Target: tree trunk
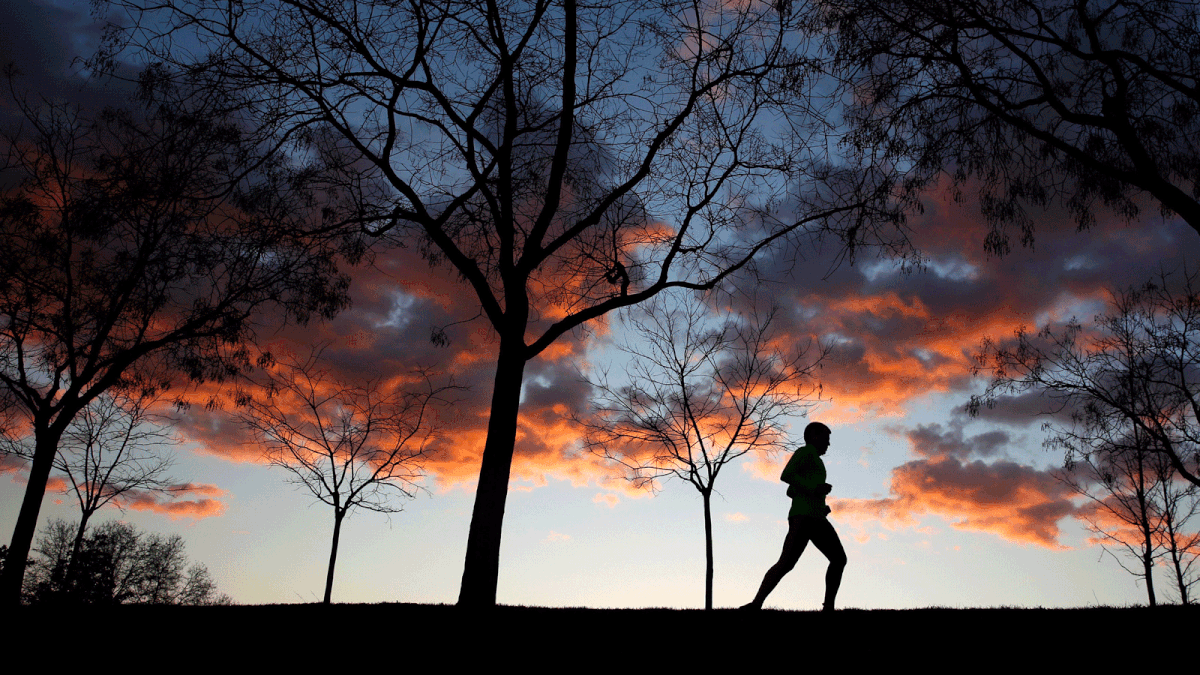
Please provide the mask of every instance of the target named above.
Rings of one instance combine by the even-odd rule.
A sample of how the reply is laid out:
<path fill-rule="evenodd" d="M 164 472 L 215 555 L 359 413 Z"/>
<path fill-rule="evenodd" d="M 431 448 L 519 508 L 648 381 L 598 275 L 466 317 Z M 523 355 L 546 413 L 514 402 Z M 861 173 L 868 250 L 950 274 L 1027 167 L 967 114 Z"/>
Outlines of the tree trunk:
<path fill-rule="evenodd" d="M 78 560 L 89 519 L 94 514 L 95 510 L 90 510 L 84 509 L 81 514 L 81 518 L 67 563 L 67 567 L 65 579 L 68 588 L 73 588 L 75 584 L 75 577 L 77 573 L 76 564 Z"/>
<path fill-rule="evenodd" d="M 1163 526 L 1166 532 L 1165 546 L 1170 556 L 1181 603 L 1186 606 L 1190 604 L 1187 585 L 1185 579 L 1180 552 L 1180 547 L 1175 526 L 1175 520 L 1177 501 L 1172 498 L 1171 490 L 1172 472 L 1168 470 L 1161 473 L 1159 477 L 1159 483 L 1162 493 L 1163 519 Z"/>
<path fill-rule="evenodd" d="M 704 510 L 706 546 L 706 570 L 705 593 L 705 609 L 710 611 L 713 607 L 713 590 L 714 562 L 712 532 L 711 503 L 710 504 L 711 491 L 704 491 L 702 494 Z"/>
<path fill-rule="evenodd" d="M 1156 607 L 1156 597 L 1154 589 L 1152 574 L 1153 566 L 1153 557 L 1150 551 L 1145 551 L 1142 559 L 1144 571 L 1144 576 L 1148 595 L 1149 607 Z"/>
<path fill-rule="evenodd" d="M 525 368 L 523 337 L 507 338 L 502 336 L 494 384 L 487 434 L 470 528 L 458 606 L 475 608 L 495 606 L 496 599 L 502 526 L 516 435 L 524 366 Z"/>
<path fill-rule="evenodd" d="M 334 579 L 336 559 L 340 536 L 340 530 L 345 513 L 335 508 L 335 520 L 328 566 L 326 583 L 324 595 L 323 604 L 330 605 L 332 589 Z"/>
<path fill-rule="evenodd" d="M 1172 537 L 1170 553 L 1172 568 L 1175 574 L 1175 579 L 1180 597 L 1181 604 L 1185 606 L 1190 605 L 1190 601 L 1188 591 L 1188 587 L 1183 573 L 1182 562 L 1180 558 L 1178 548 Z"/>
<path fill-rule="evenodd" d="M 1139 496 L 1141 511 L 1141 524 L 1144 541 L 1142 555 L 1143 573 L 1148 595 L 1149 607 L 1156 607 L 1156 596 L 1154 590 L 1152 573 L 1154 560 L 1154 545 L 1152 533 L 1149 527 L 1149 515 L 1146 506 L 1144 493 L 1139 492 Z"/>
<path fill-rule="evenodd" d="M 0 606 L 13 607 L 20 605 L 23 579 L 36 528 L 41 506 L 63 428 L 57 426 L 35 428 L 35 452 L 27 486 L 12 538 L 0 583 Z"/>
<path fill-rule="evenodd" d="M 1148 595 L 1149 607 L 1156 607 L 1156 602 L 1152 575 L 1154 559 L 1155 544 L 1150 526 L 1151 515 L 1148 502 L 1149 498 L 1146 488 L 1147 469 L 1145 465 L 1146 453 L 1139 448 L 1136 457 L 1137 466 L 1136 485 L 1135 484 L 1139 520 L 1143 537 L 1142 557 L 1143 571 Z"/>

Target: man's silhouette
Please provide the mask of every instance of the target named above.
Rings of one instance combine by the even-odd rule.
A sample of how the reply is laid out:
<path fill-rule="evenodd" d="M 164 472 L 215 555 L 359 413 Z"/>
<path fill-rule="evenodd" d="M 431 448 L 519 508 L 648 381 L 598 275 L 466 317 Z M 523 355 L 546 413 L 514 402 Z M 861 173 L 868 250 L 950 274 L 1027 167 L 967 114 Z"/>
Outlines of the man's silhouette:
<path fill-rule="evenodd" d="M 831 431 L 824 423 L 812 422 L 804 429 L 805 446 L 795 451 L 780 477 L 789 486 L 787 494 L 792 498 L 792 505 L 788 515 L 789 529 L 779 561 L 767 571 L 756 597 L 741 609 L 761 609 L 764 601 L 784 576 L 793 569 L 810 540 L 828 559 L 829 565 L 826 575 L 826 589 L 823 611 L 832 611 L 847 558 L 838 536 L 827 516 L 830 510 L 825 504 L 825 496 L 831 492 L 831 486 L 826 481 L 826 470 L 821 457 L 829 448 Z"/>

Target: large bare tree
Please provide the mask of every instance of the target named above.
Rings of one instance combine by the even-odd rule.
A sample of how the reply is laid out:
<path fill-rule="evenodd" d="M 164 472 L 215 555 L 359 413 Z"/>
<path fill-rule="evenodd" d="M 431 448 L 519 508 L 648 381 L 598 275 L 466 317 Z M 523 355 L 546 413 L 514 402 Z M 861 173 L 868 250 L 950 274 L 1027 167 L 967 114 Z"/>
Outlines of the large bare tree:
<path fill-rule="evenodd" d="M 786 447 L 789 440 L 787 427 L 813 405 L 817 388 L 810 380 L 826 351 L 795 347 L 774 330 L 775 311 L 743 317 L 712 317 L 702 303 L 661 296 L 632 311 L 630 338 L 619 348 L 630 358 L 625 372 L 612 381 L 604 371 L 594 378 L 593 416 L 579 420 L 586 430 L 585 443 L 590 450 L 625 467 L 633 484 L 654 490 L 659 479 L 673 477 L 691 484 L 702 496 L 706 553 L 705 608 L 711 610 L 714 567 L 711 502 L 718 476 L 727 465 L 751 452 L 765 453 Z"/>
<path fill-rule="evenodd" d="M 6 265 L 0 286 L 0 399 L 11 402 L 8 437 L 32 437 L 32 465 L 0 585 L 0 604 L 16 604 L 44 493 L 63 436 L 81 413 L 106 393 L 121 391 L 135 395 L 162 386 L 136 365 L 153 360 L 177 373 L 176 379 L 220 379 L 237 372 L 248 361 L 245 345 L 265 310 L 277 310 L 294 320 L 333 315 L 347 304 L 348 279 L 338 273 L 333 243 L 303 236 L 299 222 L 314 216 L 313 192 L 290 172 L 281 157 L 261 154 L 234 120 L 222 116 L 209 95 L 165 84 L 152 70 L 143 81 L 141 105 L 130 111 L 108 110 L 93 114 L 65 104 L 34 104 L 19 96 L 12 97 L 24 118 L 23 127 L 0 137 L 0 259 Z"/>
<path fill-rule="evenodd" d="M 264 445 L 264 454 L 270 463 L 291 473 L 291 479 L 333 510 L 333 530 L 323 602 L 330 605 L 342 522 L 354 508 L 390 514 L 403 509 L 395 497 L 414 497 L 426 452 L 443 426 L 438 417 L 439 408 L 451 402 L 447 397 L 460 388 L 450 384 L 436 386 L 429 372 L 416 372 L 415 387 L 405 389 L 378 379 L 360 384 L 347 384 L 336 379 L 322 367 L 321 350 L 314 350 L 308 359 L 285 361 L 262 383 L 264 395 L 243 397 L 244 412 L 240 417 Z"/>
<path fill-rule="evenodd" d="M 298 139 L 331 166 L 346 168 L 341 186 L 356 198 L 364 229 L 416 242 L 433 263 L 450 265 L 472 291 L 499 341 L 491 409 L 458 602 L 471 606 L 494 605 L 505 507 L 526 364 L 570 331 L 613 310 L 641 302 L 668 288 L 711 289 L 767 251 L 806 243 L 821 233 L 835 232 L 838 245 L 902 241 L 887 203 L 892 187 L 873 174 L 844 170 L 831 155 L 837 129 L 816 66 L 787 3 L 729 3 L 716 0 L 671 1 L 483 0 L 278 0 L 250 3 L 173 0 L 151 3 L 128 0 L 131 27 L 122 38 L 152 58 L 184 68 L 241 95 L 241 105 L 265 123 L 277 142 Z"/>

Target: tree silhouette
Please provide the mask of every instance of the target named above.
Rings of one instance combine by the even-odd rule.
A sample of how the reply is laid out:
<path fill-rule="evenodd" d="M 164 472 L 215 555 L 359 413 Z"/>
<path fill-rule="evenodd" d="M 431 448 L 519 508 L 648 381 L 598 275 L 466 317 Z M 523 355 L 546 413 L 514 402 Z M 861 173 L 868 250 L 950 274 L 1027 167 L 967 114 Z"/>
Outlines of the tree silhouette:
<path fill-rule="evenodd" d="M 143 374 L 168 370 L 191 380 L 224 379 L 248 364 L 246 345 L 267 310 L 279 310 L 292 320 L 331 316 L 346 305 L 348 280 L 335 269 L 336 242 L 304 236 L 302 224 L 320 206 L 304 176 L 293 173 L 281 157 L 260 154 L 233 121 L 214 113 L 212 95 L 166 84 L 151 70 L 143 80 L 141 107 L 135 111 L 106 110 L 94 115 L 62 103 L 34 105 L 13 94 L 25 126 L 0 139 L 0 178 L 9 189 L 0 197 L 0 257 L 7 267 L 0 279 L 0 389 L 17 410 L 15 434 L 32 436 L 32 466 L 0 587 L 0 604 L 16 604 L 45 489 L 62 438 L 81 412 L 108 392 L 137 397 L 164 384 Z"/>
<path fill-rule="evenodd" d="M 1188 533 L 1183 527 L 1200 511 L 1200 489 L 1190 484 L 1181 489 L 1174 475 L 1174 470 L 1159 456 L 1156 465 L 1160 478 L 1156 497 L 1159 501 L 1163 514 L 1159 537 L 1164 554 L 1175 581 L 1175 590 L 1173 594 L 1180 603 L 1185 605 L 1192 604 L 1192 588 L 1200 583 L 1200 530 Z"/>
<path fill-rule="evenodd" d="M 458 603 L 472 607 L 495 604 L 502 527 L 526 364 L 563 336 L 612 310 L 642 302 L 667 288 L 711 289 L 767 251 L 799 245 L 832 231 L 846 247 L 903 239 L 887 202 L 893 191 L 877 175 L 838 169 L 829 153 L 836 133 L 815 65 L 791 12 L 768 3 L 610 1 L 589 3 L 566 0 L 329 3 L 321 0 L 228 4 L 183 0 L 144 4 L 129 0 L 133 28 L 121 36 L 151 57 L 201 73 L 240 95 L 243 106 L 270 124 L 277 138 L 304 136 L 330 165 L 347 168 L 342 184 L 355 190 L 366 230 L 414 241 L 433 263 L 450 265 L 472 290 L 499 341 L 491 409 Z M 195 35 L 210 51 L 195 57 L 177 48 L 182 34 Z"/>
<path fill-rule="evenodd" d="M 418 371 L 412 379 L 416 386 L 405 391 L 375 380 L 357 386 L 337 381 L 319 366 L 320 350 L 315 350 L 306 361 L 286 361 L 265 383 L 266 398 L 246 397 L 243 401 L 246 412 L 240 417 L 265 447 L 265 455 L 269 462 L 290 472 L 293 482 L 333 509 L 334 523 L 323 603 L 330 604 L 342 522 L 351 510 L 360 509 L 389 514 L 403 510 L 393 497 L 414 498 L 425 454 L 442 425 L 437 418 L 437 408 L 450 402 L 447 396 L 460 388 L 453 385 L 434 386 L 432 374 Z"/>
<path fill-rule="evenodd" d="M 605 372 L 593 383 L 593 416 L 580 420 L 586 430 L 585 444 L 589 449 L 625 467 L 633 484 L 653 490 L 659 478 L 672 477 L 688 482 L 701 494 L 703 504 L 706 554 L 705 609 L 712 609 L 713 555 L 711 501 L 717 478 L 727 464 L 751 452 L 771 451 L 788 445 L 787 425 L 812 405 L 815 388 L 807 383 L 826 351 L 811 356 L 807 349 L 780 348 L 774 329 L 775 310 L 763 315 L 713 321 L 702 304 L 669 299 L 659 295 L 631 320 L 633 337 L 620 348 L 631 358 L 625 374 L 613 385 Z"/>
<path fill-rule="evenodd" d="M 1048 446 L 1066 450 L 1064 479 L 1075 491 L 1094 500 L 1092 529 L 1132 553 L 1139 561 L 1138 575 L 1146 580 L 1150 604 L 1155 604 L 1151 570 L 1160 550 L 1169 556 L 1181 601 L 1194 581 L 1191 570 L 1200 549 L 1200 538 L 1182 529 L 1196 510 L 1196 490 L 1200 485 L 1200 408 L 1197 397 L 1200 373 L 1200 299 L 1196 294 L 1194 273 L 1175 281 L 1165 274 L 1139 288 L 1113 294 L 1108 310 L 1087 327 L 1074 320 L 1057 330 L 1051 325 L 1034 335 L 1019 330 L 1013 343 L 984 342 L 977 369 L 992 376 L 985 393 L 973 398 L 967 409 L 974 414 L 1010 395 L 1041 391 L 1049 401 L 1048 413 L 1069 413 L 1069 423 L 1048 422 Z"/>
<path fill-rule="evenodd" d="M 1074 319 L 1058 330 L 1049 325 L 1035 336 L 1021 329 L 1012 344 L 984 340 L 975 371 L 990 374 L 991 380 L 983 394 L 973 397 L 967 409 L 976 414 L 982 406 L 994 406 L 1000 397 L 1032 391 L 1044 392 L 1056 412 L 1066 410 L 1071 414 L 1071 425 L 1051 425 L 1068 450 L 1086 455 L 1123 436 L 1139 434 L 1149 451 L 1163 455 L 1184 480 L 1200 487 L 1200 400 L 1197 396 L 1200 374 L 1200 297 L 1196 293 L 1196 274 L 1186 274 L 1175 283 L 1165 274 L 1141 287 L 1114 294 L 1108 312 L 1097 316 L 1090 332 Z"/>
<path fill-rule="evenodd" d="M 1157 605 L 1153 571 L 1161 558 L 1168 557 L 1178 596 L 1183 604 L 1190 604 L 1188 591 L 1194 580 L 1191 568 L 1200 552 L 1200 533 L 1186 533 L 1185 529 L 1197 508 L 1197 487 L 1189 484 L 1180 485 L 1174 470 L 1165 456 L 1147 449 L 1145 437 L 1134 430 L 1134 437 L 1111 442 L 1083 456 L 1068 450 L 1067 467 L 1058 477 L 1075 492 L 1090 499 L 1080 513 L 1090 529 L 1102 544 L 1134 559 L 1138 565 L 1131 569 L 1116 553 L 1112 554 L 1122 568 L 1145 581 L 1149 606 Z"/>
<path fill-rule="evenodd" d="M 155 388 L 144 374 L 137 379 L 151 387 L 138 390 L 114 389 L 100 395 L 78 413 L 62 434 L 52 467 L 65 477 L 66 485 L 63 492 L 74 495 L 80 509 L 80 519 L 70 558 L 72 562 L 79 553 L 90 519 L 98 510 L 111 503 L 121 508 L 130 497 L 147 493 L 169 493 L 184 490 L 186 486 L 175 485 L 166 473 L 173 461 L 164 452 L 178 441 L 166 428 L 167 420 L 155 409 L 168 403 L 165 399 L 167 380 L 159 373 L 160 388 Z M 0 453 L 6 452 L 28 460 L 33 460 L 33 437 L 27 436 L 0 437 Z"/>
<path fill-rule="evenodd" d="M 76 556 L 72 552 L 77 524 L 55 518 L 44 528 L 37 552 L 41 556 L 35 561 L 26 585 L 30 602 L 40 604 L 171 604 L 194 605 L 230 604 L 228 596 L 216 594 L 216 586 L 204 565 L 198 563 L 189 566 L 182 537 L 142 533 L 130 524 L 111 521 L 94 528 L 85 536 L 83 545 Z"/>
<path fill-rule="evenodd" d="M 1094 223 L 1096 207 L 1104 206 L 1129 219 L 1138 218 L 1149 196 L 1165 214 L 1175 214 L 1200 233 L 1200 7 L 1190 0 L 821 0 L 813 5 L 814 19 L 829 29 L 841 74 L 855 87 L 857 107 L 848 115 L 857 149 L 906 172 L 906 180 L 919 187 L 948 176 L 960 187 L 978 188 L 981 207 L 994 226 L 986 242 L 989 251 L 1004 253 L 1009 247 L 1008 225 L 1017 225 L 1024 245 L 1033 242 L 1033 222 L 1023 207 L 1061 202 L 1072 212 L 1081 230 Z"/>

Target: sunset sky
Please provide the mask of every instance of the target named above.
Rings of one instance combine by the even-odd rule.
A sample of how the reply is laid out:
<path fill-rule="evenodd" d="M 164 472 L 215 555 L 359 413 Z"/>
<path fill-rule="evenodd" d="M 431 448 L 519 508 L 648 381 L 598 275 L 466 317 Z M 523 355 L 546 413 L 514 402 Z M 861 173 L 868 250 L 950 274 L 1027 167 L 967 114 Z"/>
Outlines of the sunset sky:
<path fill-rule="evenodd" d="M 986 228 L 975 204 L 932 191 L 911 223 L 914 244 L 929 261 L 924 269 L 904 273 L 894 261 L 864 250 L 853 264 L 835 265 L 835 247 L 803 251 L 804 260 L 763 259 L 761 295 L 778 305 L 783 344 L 819 341 L 832 349 L 812 382 L 821 386 L 822 401 L 790 427 L 797 442 L 806 422 L 819 419 L 834 430 L 826 462 L 834 524 L 849 556 L 838 605 L 865 608 L 1126 605 L 1146 601 L 1143 587 L 1095 544 L 1076 516 L 1084 504 L 1053 476 L 1062 453 L 1043 449 L 1041 403 L 1029 396 L 969 417 L 963 407 L 987 382 L 971 375 L 972 358 L 984 338 L 1008 339 L 1019 326 L 1034 329 L 1075 317 L 1086 322 L 1103 309 L 1111 291 L 1143 284 L 1161 271 L 1179 276 L 1200 264 L 1200 235 L 1148 208 L 1133 226 L 1102 214 L 1092 229 L 1078 234 L 1064 209 L 1037 213 L 1036 244 L 999 258 L 983 253 Z M 704 601 L 704 535 L 700 496 L 688 483 L 664 480 L 655 494 L 632 487 L 617 468 L 581 451 L 570 412 L 586 410 L 589 391 L 582 378 L 603 365 L 621 367 L 612 345 L 622 335 L 621 317 L 614 315 L 562 340 L 526 367 L 521 423 L 506 513 L 498 595 L 502 604 L 605 607 L 701 607 Z M 325 367 L 347 382 L 394 381 L 425 365 L 469 388 L 444 416 L 446 431 L 426 467 L 425 490 L 392 516 L 352 511 L 343 528 L 333 601 L 454 603 L 458 594 L 497 346 L 470 290 L 445 268 L 431 268 L 414 249 L 380 249 L 373 266 L 353 269 L 352 307 L 329 323 L 260 330 L 260 349 L 305 356 L 312 345 L 327 343 Z M 242 603 L 316 602 L 322 597 L 333 513 L 263 462 L 261 448 L 232 415 L 229 394 L 214 387 L 191 395 L 225 403 L 208 412 L 201 404 L 175 414 L 180 438 L 171 475 L 193 489 L 173 500 L 149 497 L 97 513 L 97 521 L 120 518 L 148 531 L 183 535 L 190 560 L 206 563 L 222 591 Z M 714 502 L 715 606 L 728 607 L 748 603 L 783 544 L 789 501 L 778 478 L 789 453 L 744 458 L 720 477 Z M 70 61 L 94 48 L 99 32 L 84 2 L 0 0 L 0 14 L 10 17 L 0 63 L 17 62 L 23 85 L 57 97 L 79 96 Z M 790 609 L 816 609 L 821 603 L 825 560 L 811 547 L 766 605 Z M 0 537 L 10 538 L 24 488 L 23 466 L 0 457 Z M 72 496 L 50 491 L 39 520 L 78 518 Z M 431 327 L 452 323 L 445 348 L 430 342 Z M 12 102 L 0 103 L 7 125 Z"/>

